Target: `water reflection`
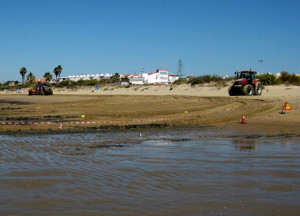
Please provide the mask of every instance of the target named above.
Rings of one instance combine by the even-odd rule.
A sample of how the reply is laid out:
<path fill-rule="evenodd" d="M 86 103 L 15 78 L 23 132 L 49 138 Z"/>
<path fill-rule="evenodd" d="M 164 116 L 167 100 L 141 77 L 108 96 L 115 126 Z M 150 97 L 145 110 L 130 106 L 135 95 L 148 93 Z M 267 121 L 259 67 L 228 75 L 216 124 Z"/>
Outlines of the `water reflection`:
<path fill-rule="evenodd" d="M 136 131 L 129 132 L 38 136 L 14 137 L 0 136 L 0 215 L 18 215 L 21 211 L 29 215 L 49 215 L 53 214 L 64 215 L 221 215 L 297 215 L 300 210 L 298 199 L 300 191 L 300 147 L 299 142 L 296 138 L 268 139 L 261 136 L 257 138 L 226 137 L 224 131 L 192 129 L 186 130 L 143 131 L 142 136 Z M 289 151 L 285 150 L 288 145 Z"/>
<path fill-rule="evenodd" d="M 258 146 L 257 141 L 256 139 L 247 139 L 242 138 L 234 140 L 235 146 L 236 149 L 239 150 L 258 150 Z"/>

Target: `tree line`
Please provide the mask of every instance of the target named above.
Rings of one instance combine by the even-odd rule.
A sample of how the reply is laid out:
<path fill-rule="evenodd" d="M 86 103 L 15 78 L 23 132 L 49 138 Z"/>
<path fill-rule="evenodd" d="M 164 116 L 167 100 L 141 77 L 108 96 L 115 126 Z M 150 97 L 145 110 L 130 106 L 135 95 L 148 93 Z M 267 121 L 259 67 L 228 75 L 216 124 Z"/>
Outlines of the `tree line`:
<path fill-rule="evenodd" d="M 60 78 L 60 74 L 61 74 L 63 69 L 61 65 L 58 65 L 58 66 L 54 68 L 53 72 L 56 78 L 56 80 L 61 79 Z M 25 83 L 25 76 L 27 72 L 27 71 L 26 67 L 23 67 L 20 69 L 20 73 L 22 77 L 22 83 Z M 32 82 L 34 81 L 36 77 L 34 75 L 31 71 L 26 77 L 26 81 L 31 83 Z M 52 74 L 50 72 L 46 72 L 43 76 L 46 80 L 46 81 L 50 81 L 52 78 Z M 58 79 L 57 78 L 58 76 Z"/>
<path fill-rule="evenodd" d="M 125 82 L 129 83 L 129 77 L 123 77 L 122 79 L 119 73 L 115 73 L 114 75 L 109 78 L 98 80 L 92 79 L 94 80 L 82 80 L 76 81 L 68 80 L 64 80 L 57 83 L 48 83 L 49 86 L 64 87 L 70 88 L 78 86 L 85 86 L 106 85 L 112 85 L 118 83 Z M 32 73 L 29 73 L 26 77 L 27 82 L 24 82 L 25 75 L 28 69 L 24 68 L 20 68 L 20 73 L 22 76 L 22 83 L 19 83 L 19 81 L 8 81 L 4 83 L 0 84 L 0 90 L 7 89 L 27 88 L 32 87 L 36 84 L 33 81 L 36 79 Z M 54 69 L 53 72 L 58 79 L 60 78 L 60 74 L 62 70 L 62 68 L 60 65 Z M 50 72 L 46 72 L 43 77 L 48 81 L 52 80 L 52 76 Z"/>
<path fill-rule="evenodd" d="M 279 76 L 274 75 L 270 73 L 257 75 L 257 79 L 258 77 L 264 85 L 276 85 L 283 84 L 290 85 L 288 84 L 295 85 L 300 85 L 300 78 L 297 74 L 292 74 L 288 73 L 290 72 L 282 71 Z M 216 75 L 201 75 L 203 76 L 198 76 L 196 77 L 192 76 L 187 79 L 185 78 L 179 78 L 176 82 L 175 80 L 174 84 L 183 84 L 185 83 L 193 85 L 208 83 L 212 82 L 219 83 L 224 83 L 228 81 L 233 80 L 236 78 L 234 77 L 229 77 L 225 79 L 223 77 Z"/>
<path fill-rule="evenodd" d="M 288 84 L 296 85 L 300 85 L 300 77 L 295 74 L 290 74 L 289 72 L 283 71 L 282 71 L 280 75 L 281 76 L 276 76 L 272 74 L 268 73 L 269 74 L 264 74 L 258 75 L 258 77 L 264 85 L 274 85 L 283 84 L 290 85 Z"/>

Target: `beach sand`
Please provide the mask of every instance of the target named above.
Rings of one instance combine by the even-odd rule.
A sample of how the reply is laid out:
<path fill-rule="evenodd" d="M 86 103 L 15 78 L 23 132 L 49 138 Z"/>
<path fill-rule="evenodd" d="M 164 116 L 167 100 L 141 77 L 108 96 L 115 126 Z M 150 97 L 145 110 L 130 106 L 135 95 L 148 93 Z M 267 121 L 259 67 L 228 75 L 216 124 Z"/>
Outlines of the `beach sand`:
<path fill-rule="evenodd" d="M 129 125 L 166 125 L 172 127 L 205 126 L 213 126 L 223 128 L 241 129 L 243 131 L 255 131 L 282 134 L 300 134 L 298 99 L 300 87 L 280 85 L 276 86 L 266 86 L 263 91 L 262 96 L 228 96 L 228 86 L 202 85 L 192 87 L 186 84 L 181 85 L 153 85 L 131 86 L 127 88 L 123 86 L 100 86 L 99 91 L 94 87 L 86 87 L 70 89 L 62 89 L 54 88 L 54 96 L 29 96 L 25 93 L 9 92 L 0 92 L 1 122 L 50 122 L 54 124 L 44 125 L 0 125 L 2 133 L 10 132 L 43 131 L 66 131 L 90 128 L 98 129 L 104 126 L 116 125 L 122 127 Z M 286 101 L 294 109 L 284 114 L 280 114 Z M 71 122 L 103 122 L 95 124 L 82 124 L 72 125 Z M 242 115 L 246 116 L 246 124 L 241 124 Z M 63 128 L 59 130 L 58 125 L 63 121 Z"/>

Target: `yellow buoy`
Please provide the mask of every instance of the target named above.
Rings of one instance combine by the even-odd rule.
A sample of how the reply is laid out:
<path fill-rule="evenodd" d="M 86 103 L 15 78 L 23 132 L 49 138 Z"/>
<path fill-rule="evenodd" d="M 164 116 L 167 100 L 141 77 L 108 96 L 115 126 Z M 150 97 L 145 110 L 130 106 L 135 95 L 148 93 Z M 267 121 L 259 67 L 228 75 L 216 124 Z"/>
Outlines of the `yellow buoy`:
<path fill-rule="evenodd" d="M 85 115 L 81 115 L 82 118 L 85 118 Z"/>

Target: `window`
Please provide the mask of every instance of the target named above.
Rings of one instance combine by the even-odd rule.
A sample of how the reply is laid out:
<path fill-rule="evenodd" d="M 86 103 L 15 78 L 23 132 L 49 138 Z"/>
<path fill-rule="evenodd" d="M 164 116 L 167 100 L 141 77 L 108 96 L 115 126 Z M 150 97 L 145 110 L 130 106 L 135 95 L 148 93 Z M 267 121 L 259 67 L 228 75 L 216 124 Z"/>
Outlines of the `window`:
<path fill-rule="evenodd" d="M 168 73 L 166 72 L 160 72 L 160 75 L 168 75 Z"/>

